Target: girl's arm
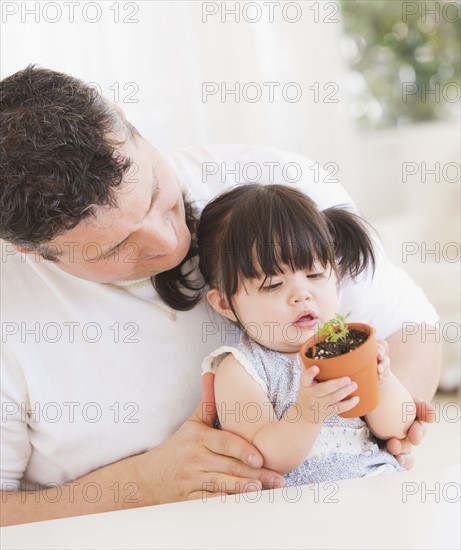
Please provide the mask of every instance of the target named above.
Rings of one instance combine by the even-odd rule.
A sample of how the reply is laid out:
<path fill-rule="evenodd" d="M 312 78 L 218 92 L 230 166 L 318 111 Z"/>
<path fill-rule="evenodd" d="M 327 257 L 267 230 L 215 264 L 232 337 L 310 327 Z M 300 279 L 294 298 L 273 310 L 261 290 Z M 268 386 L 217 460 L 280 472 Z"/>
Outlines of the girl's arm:
<path fill-rule="evenodd" d="M 348 379 L 338 379 L 318 384 L 313 380 L 318 371 L 315 366 L 304 373 L 297 401 L 289 408 L 281 419 L 277 419 L 272 404 L 260 385 L 247 373 L 242 365 L 230 354 L 220 364 L 215 377 L 215 392 L 218 415 L 222 428 L 240 436 L 257 447 L 264 459 L 264 467 L 285 474 L 301 464 L 307 457 L 323 425 L 324 418 L 333 412 L 347 410 L 355 406 L 356 402 L 351 399 L 338 403 L 355 390 Z"/>
<path fill-rule="evenodd" d="M 379 341 L 378 369 L 381 374 L 380 387 L 380 403 L 377 408 L 366 416 L 366 420 L 369 427 L 373 434 L 379 438 L 386 440 L 394 437 L 400 439 L 405 437 L 416 416 L 416 406 L 410 394 L 397 378 L 390 370 L 390 360 L 387 354 L 387 347 L 383 341 Z"/>

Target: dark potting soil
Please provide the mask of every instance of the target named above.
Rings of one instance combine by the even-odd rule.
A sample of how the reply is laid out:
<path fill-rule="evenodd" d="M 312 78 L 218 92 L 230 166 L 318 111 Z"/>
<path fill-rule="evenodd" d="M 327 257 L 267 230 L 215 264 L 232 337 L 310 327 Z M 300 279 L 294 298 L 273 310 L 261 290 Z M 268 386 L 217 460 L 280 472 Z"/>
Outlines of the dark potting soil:
<path fill-rule="evenodd" d="M 348 353 L 355 349 L 368 339 L 368 333 L 355 329 L 351 329 L 345 340 L 340 340 L 337 342 L 321 342 L 312 347 L 307 350 L 306 355 L 309 358 L 318 360 L 327 359 Z M 313 356 L 314 350 L 315 348 L 315 356 Z"/>

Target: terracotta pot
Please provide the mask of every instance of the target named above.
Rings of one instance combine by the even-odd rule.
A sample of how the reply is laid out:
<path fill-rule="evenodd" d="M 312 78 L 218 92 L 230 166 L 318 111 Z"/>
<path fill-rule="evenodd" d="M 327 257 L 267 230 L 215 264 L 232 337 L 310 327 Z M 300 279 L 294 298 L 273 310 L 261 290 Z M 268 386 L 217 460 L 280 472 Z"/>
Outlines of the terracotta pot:
<path fill-rule="evenodd" d="M 366 341 L 353 351 L 339 356 L 321 360 L 308 358 L 305 354 L 308 349 L 314 345 L 325 340 L 326 336 L 313 336 L 304 343 L 300 350 L 301 360 L 307 369 L 317 364 L 320 370 L 316 378 L 319 382 L 341 377 L 348 376 L 358 384 L 357 390 L 351 394 L 347 398 L 358 395 L 360 399 L 359 403 L 352 409 L 339 415 L 345 418 L 351 418 L 363 416 L 375 409 L 379 403 L 379 386 L 377 368 L 378 347 L 374 328 L 368 325 L 360 323 L 351 323 L 347 325 L 349 329 L 355 329 L 365 332 L 369 335 Z"/>

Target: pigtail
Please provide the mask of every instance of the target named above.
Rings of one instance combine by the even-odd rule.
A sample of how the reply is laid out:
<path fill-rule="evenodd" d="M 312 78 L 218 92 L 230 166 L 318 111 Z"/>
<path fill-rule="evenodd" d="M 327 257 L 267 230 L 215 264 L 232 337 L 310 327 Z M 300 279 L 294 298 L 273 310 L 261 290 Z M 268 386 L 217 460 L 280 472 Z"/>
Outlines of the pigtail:
<path fill-rule="evenodd" d="M 332 238 L 335 256 L 337 262 L 338 274 L 340 278 L 347 276 L 355 278 L 368 268 L 372 268 L 372 273 L 374 273 L 376 261 L 372 241 L 368 229 L 374 229 L 363 218 L 343 207 L 333 207 L 322 211 Z"/>

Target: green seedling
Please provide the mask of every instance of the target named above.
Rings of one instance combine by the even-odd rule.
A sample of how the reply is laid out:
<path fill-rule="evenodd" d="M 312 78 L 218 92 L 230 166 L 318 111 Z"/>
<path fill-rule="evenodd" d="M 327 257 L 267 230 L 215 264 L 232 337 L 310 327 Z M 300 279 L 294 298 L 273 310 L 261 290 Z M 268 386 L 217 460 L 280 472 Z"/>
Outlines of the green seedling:
<path fill-rule="evenodd" d="M 337 342 L 340 340 L 345 340 L 349 332 L 349 331 L 346 325 L 346 318 L 352 314 L 350 312 L 344 316 L 339 315 L 341 314 L 336 314 L 336 317 L 327 322 L 317 331 L 316 336 L 326 336 L 325 342 Z"/>

